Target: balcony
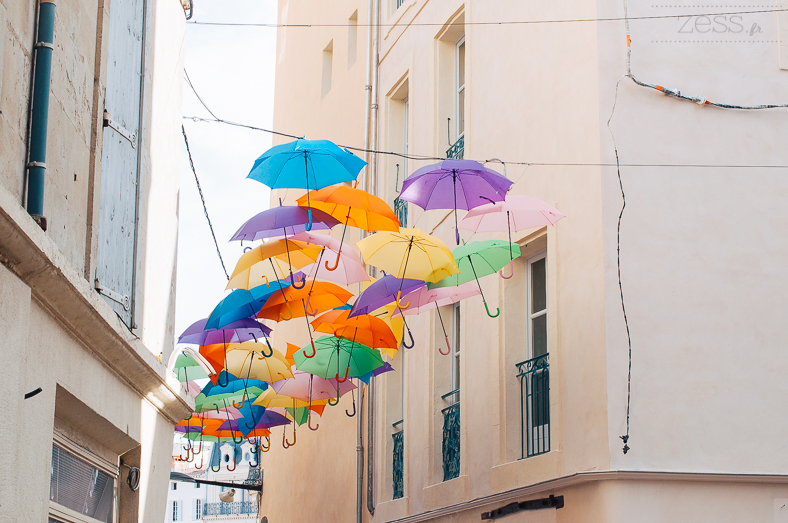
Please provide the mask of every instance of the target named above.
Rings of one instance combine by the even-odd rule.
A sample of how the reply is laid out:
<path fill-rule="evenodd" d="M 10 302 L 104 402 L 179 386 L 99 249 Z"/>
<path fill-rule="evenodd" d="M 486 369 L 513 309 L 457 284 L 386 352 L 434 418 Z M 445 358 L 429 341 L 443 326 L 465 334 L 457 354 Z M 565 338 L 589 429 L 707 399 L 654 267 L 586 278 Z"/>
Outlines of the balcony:
<path fill-rule="evenodd" d="M 219 503 L 205 503 L 203 510 L 203 516 L 245 515 L 256 515 L 258 512 L 257 504 L 253 502 L 235 502 L 227 503 L 221 502 Z"/>
<path fill-rule="evenodd" d="M 521 396 L 521 459 L 550 452 L 550 409 L 549 386 L 549 354 L 544 354 L 517 364 L 518 372 L 517 376 L 520 382 Z"/>
<path fill-rule="evenodd" d="M 408 216 L 408 212 L 407 201 L 396 198 L 394 201 L 394 212 L 396 216 L 400 223 L 400 227 L 407 227 Z"/>
<path fill-rule="evenodd" d="M 446 151 L 446 157 L 449 159 L 464 159 L 464 136 L 462 136 Z"/>
<path fill-rule="evenodd" d="M 459 477 L 460 467 L 460 405 L 458 399 L 453 404 L 441 410 L 444 418 L 443 430 L 442 447 L 444 481 Z M 444 401 L 449 397 L 454 397 L 459 394 L 459 388 L 443 396 Z"/>
<path fill-rule="evenodd" d="M 404 432 L 402 428 L 400 430 L 392 435 L 394 445 L 393 450 L 393 499 L 399 499 L 403 497 L 404 493 L 403 457 L 404 453 Z M 394 426 L 401 425 L 402 421 L 395 423 Z"/>

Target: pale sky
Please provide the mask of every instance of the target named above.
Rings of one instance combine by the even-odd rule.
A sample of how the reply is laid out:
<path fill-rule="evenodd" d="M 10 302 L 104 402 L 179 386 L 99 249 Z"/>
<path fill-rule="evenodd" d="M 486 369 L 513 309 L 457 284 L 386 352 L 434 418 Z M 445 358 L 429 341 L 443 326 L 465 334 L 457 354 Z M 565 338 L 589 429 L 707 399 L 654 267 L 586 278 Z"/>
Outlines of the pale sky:
<path fill-rule="evenodd" d="M 202 99 L 219 118 L 270 129 L 272 125 L 275 63 L 276 29 L 187 25 L 185 68 Z M 231 272 L 242 251 L 240 243 L 227 241 L 241 224 L 255 214 L 269 207 L 269 189 L 260 183 L 245 178 L 255 159 L 271 146 L 270 134 L 213 123 L 197 123 L 186 119 L 184 123 L 197 173 L 227 270 Z M 193 322 L 208 315 L 214 306 L 225 294 L 226 279 L 216 253 L 184 146 L 181 150 L 182 164 L 180 185 L 179 228 L 175 330 L 176 337 Z M 193 21 L 276 23 L 277 0 L 197 0 Z M 183 115 L 210 117 L 184 81 Z"/>

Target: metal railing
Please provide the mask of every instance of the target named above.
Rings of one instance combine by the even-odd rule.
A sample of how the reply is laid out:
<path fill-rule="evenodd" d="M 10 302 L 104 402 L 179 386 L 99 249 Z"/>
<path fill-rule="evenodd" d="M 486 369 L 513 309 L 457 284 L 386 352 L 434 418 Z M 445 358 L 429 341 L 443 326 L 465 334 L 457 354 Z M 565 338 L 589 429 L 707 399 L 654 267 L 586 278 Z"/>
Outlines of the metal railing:
<path fill-rule="evenodd" d="M 407 227 L 408 215 L 408 210 L 407 201 L 396 198 L 394 201 L 394 212 L 396 216 L 400 223 L 401 227 Z"/>
<path fill-rule="evenodd" d="M 442 453 L 443 461 L 444 481 L 453 479 L 459 476 L 460 468 L 460 405 L 458 397 L 459 393 L 459 388 L 442 396 L 445 401 L 448 397 L 457 398 L 450 406 L 441 410 L 444 418 L 442 444 Z"/>
<path fill-rule="evenodd" d="M 450 159 L 464 159 L 464 136 L 462 136 L 446 151 L 446 157 Z"/>
<path fill-rule="evenodd" d="M 549 386 L 549 354 L 544 354 L 517 364 L 518 372 L 517 376 L 520 381 L 521 397 L 521 459 L 549 452 L 550 448 L 550 409 Z"/>
<path fill-rule="evenodd" d="M 203 516 L 235 515 L 257 514 L 258 510 L 257 504 L 253 502 L 233 502 L 229 503 L 222 502 L 218 503 L 205 503 L 203 510 Z"/>
<path fill-rule="evenodd" d="M 393 442 L 393 499 L 399 499 L 403 497 L 404 493 L 404 468 L 403 464 L 404 450 L 404 430 L 400 429 L 399 431 L 392 434 Z M 394 426 L 401 425 L 401 421 L 394 424 Z"/>

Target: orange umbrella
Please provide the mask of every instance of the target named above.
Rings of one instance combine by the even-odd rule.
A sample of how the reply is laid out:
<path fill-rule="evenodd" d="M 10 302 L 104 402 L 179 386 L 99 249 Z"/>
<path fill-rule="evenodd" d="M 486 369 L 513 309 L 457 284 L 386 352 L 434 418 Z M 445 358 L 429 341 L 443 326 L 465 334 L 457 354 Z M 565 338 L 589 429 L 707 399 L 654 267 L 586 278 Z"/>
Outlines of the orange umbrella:
<path fill-rule="evenodd" d="M 269 298 L 256 316 L 261 319 L 269 319 L 277 321 L 286 321 L 296 317 L 319 314 L 346 304 L 354 294 L 335 284 L 327 282 L 316 282 L 313 288 L 309 289 L 305 288 L 297 289 L 292 286 L 283 289 L 283 293 L 277 293 Z M 288 303 L 302 303 L 302 308 L 290 309 Z M 283 315 L 286 310 L 289 316 Z"/>
<path fill-rule="evenodd" d="M 315 331 L 331 334 L 341 338 L 350 339 L 372 348 L 378 349 L 398 347 L 397 339 L 389 326 L 382 319 L 369 315 L 360 315 L 348 319 L 349 310 L 332 310 L 311 321 Z"/>
<path fill-rule="evenodd" d="M 335 185 L 326 187 L 317 191 L 313 191 L 297 200 L 299 206 L 309 206 L 322 210 L 343 223 L 342 241 L 348 226 L 359 228 L 368 231 L 387 231 L 398 232 L 400 223 L 391 207 L 383 200 L 362 190 L 342 185 Z M 326 269 L 333 270 L 337 268 L 341 251 L 341 246 L 332 269 L 327 260 L 325 264 Z"/>

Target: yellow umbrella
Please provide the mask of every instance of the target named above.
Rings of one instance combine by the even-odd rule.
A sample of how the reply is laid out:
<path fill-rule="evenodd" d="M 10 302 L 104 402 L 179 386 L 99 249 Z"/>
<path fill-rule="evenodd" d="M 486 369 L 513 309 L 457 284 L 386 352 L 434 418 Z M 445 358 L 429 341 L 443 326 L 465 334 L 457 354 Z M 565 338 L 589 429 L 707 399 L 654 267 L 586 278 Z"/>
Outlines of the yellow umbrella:
<path fill-rule="evenodd" d="M 270 349 L 273 354 L 267 358 L 262 355 L 264 345 L 253 341 L 229 344 L 227 348 L 225 370 L 239 378 L 261 380 L 270 383 L 293 377 L 289 362 L 283 354 L 275 349 Z"/>
<path fill-rule="evenodd" d="M 355 243 L 363 257 L 366 264 L 374 266 L 398 278 L 407 278 L 436 283 L 446 277 L 459 273 L 455 260 L 449 248 L 439 239 L 425 233 L 418 229 L 401 228 L 399 232 L 382 231 Z"/>
<path fill-rule="evenodd" d="M 294 240 L 279 239 L 265 243 L 243 254 L 239 260 L 228 282 L 227 289 L 237 288 L 250 289 L 276 280 L 283 279 L 292 272 L 292 268 L 300 268 L 316 262 L 323 248 L 321 247 Z"/>
<path fill-rule="evenodd" d="M 274 407 L 297 408 L 308 407 L 316 405 L 324 405 L 328 403 L 329 399 L 313 399 L 311 402 L 298 399 L 282 394 L 278 394 L 273 388 L 269 388 L 262 394 L 257 397 L 253 402 L 254 405 L 262 406 L 267 408 Z"/>

